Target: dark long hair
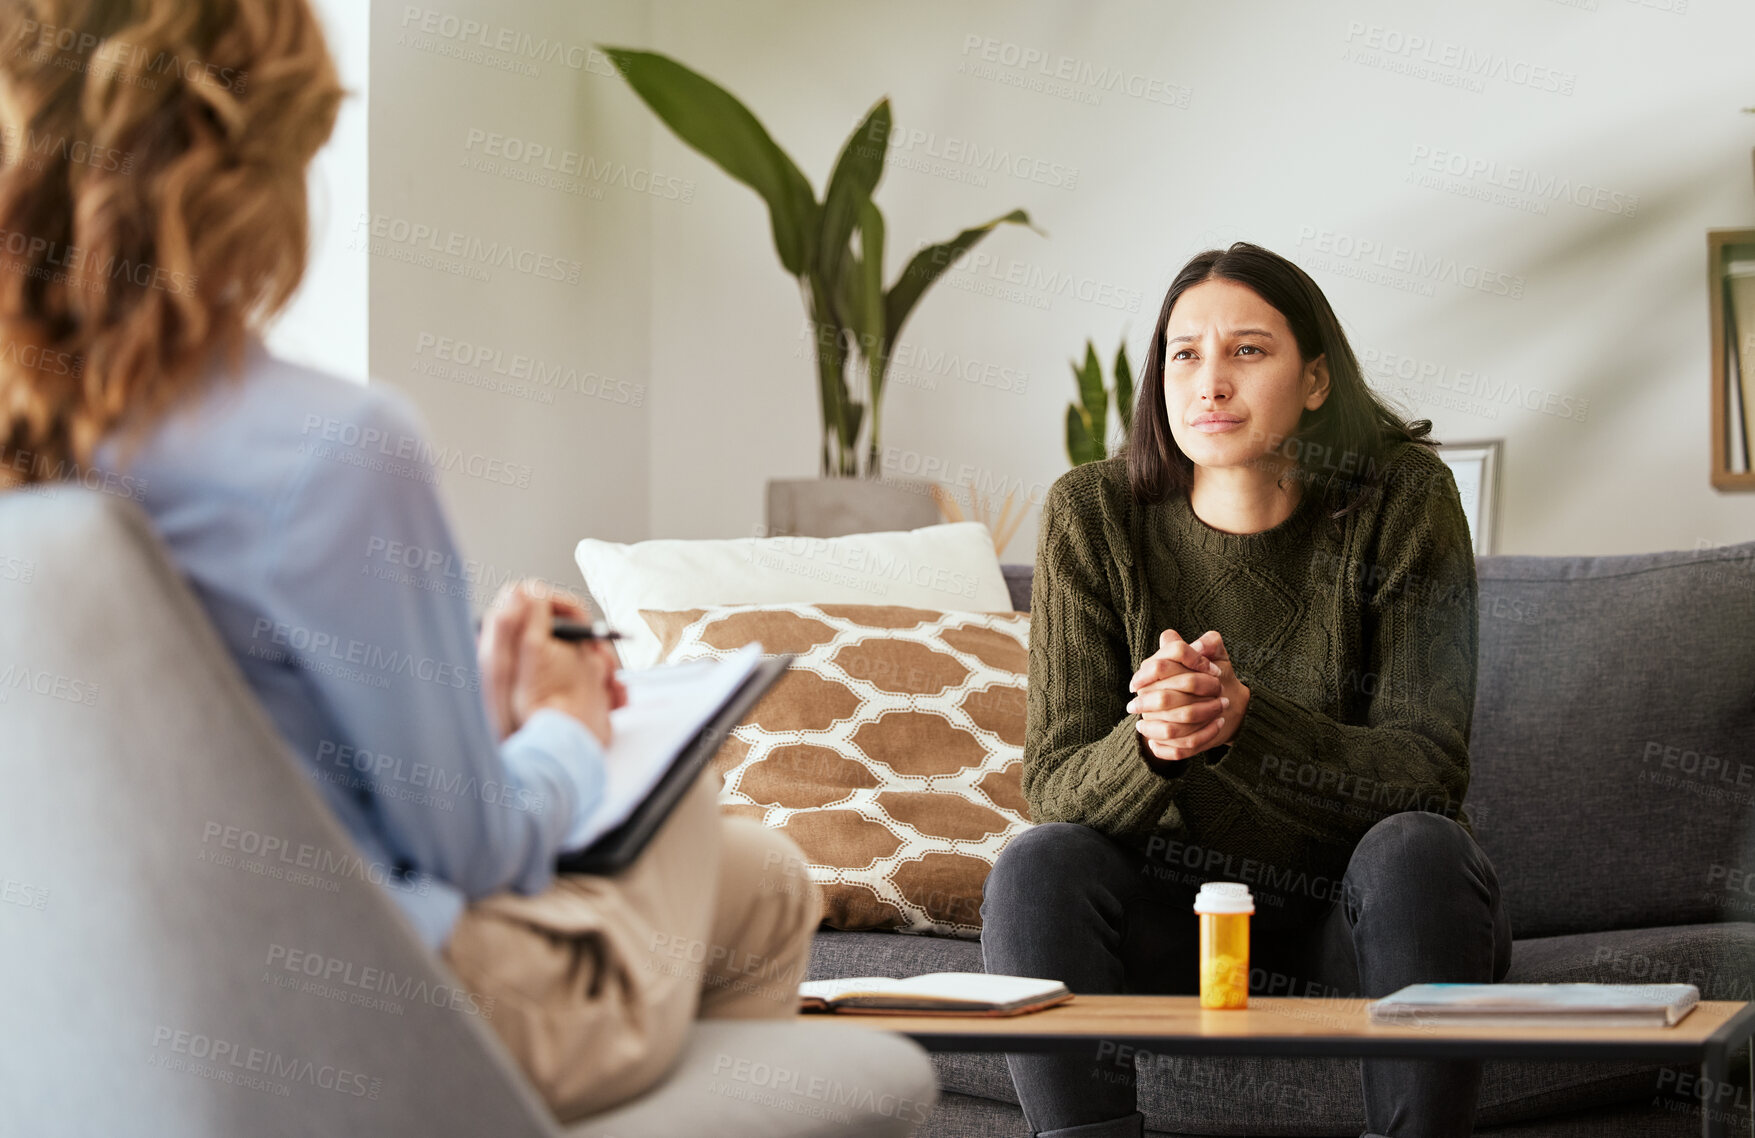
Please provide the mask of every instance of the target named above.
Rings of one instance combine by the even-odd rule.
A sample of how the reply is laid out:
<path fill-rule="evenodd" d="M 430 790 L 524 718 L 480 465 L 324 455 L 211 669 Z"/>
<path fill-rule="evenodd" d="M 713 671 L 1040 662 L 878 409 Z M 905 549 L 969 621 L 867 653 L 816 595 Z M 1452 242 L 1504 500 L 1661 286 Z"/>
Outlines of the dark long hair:
<path fill-rule="evenodd" d="M 1385 452 L 1395 444 L 1409 440 L 1433 447 L 1430 419 L 1405 421 L 1367 386 L 1356 357 L 1330 305 L 1317 284 L 1295 263 L 1256 244 L 1238 241 L 1223 250 L 1211 249 L 1194 256 L 1176 275 L 1163 302 L 1143 368 L 1138 397 L 1125 452 L 1130 489 L 1137 502 L 1156 505 L 1174 494 L 1187 494 L 1193 483 L 1193 463 L 1176 444 L 1167 419 L 1163 395 L 1167 326 L 1175 302 L 1190 287 L 1216 277 L 1250 288 L 1285 317 L 1304 363 L 1325 354 L 1331 391 L 1318 409 L 1304 411 L 1295 433 L 1275 448 L 1296 463 L 1287 473 L 1326 499 L 1330 518 L 1339 522 L 1382 488 Z"/>

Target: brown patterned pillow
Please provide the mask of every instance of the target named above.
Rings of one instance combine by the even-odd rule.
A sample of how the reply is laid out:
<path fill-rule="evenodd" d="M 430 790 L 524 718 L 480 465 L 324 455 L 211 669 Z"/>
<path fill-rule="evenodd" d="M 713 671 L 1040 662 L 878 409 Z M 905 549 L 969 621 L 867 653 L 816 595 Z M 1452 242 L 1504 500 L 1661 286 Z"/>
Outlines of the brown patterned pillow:
<path fill-rule="evenodd" d="M 857 604 L 725 606 L 676 612 L 640 611 L 662 645 L 661 660 L 722 657 L 755 640 L 768 652 L 798 654 L 792 668 L 718 751 L 713 764 L 722 777 L 721 803 L 727 811 L 753 816 L 789 835 L 802 848 L 825 899 L 824 922 L 840 929 L 884 929 L 978 937 L 982 884 L 1002 846 L 1030 823 L 1020 786 L 1029 614 L 952 612 Z"/>

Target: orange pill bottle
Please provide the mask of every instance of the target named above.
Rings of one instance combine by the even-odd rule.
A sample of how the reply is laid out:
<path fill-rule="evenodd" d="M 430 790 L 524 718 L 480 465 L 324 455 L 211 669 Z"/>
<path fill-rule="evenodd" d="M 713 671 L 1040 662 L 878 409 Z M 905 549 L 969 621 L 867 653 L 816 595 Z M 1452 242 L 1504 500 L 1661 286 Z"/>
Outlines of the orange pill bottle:
<path fill-rule="evenodd" d="M 1246 1008 L 1248 1000 L 1249 958 L 1249 924 L 1253 909 L 1253 899 L 1247 884 L 1230 882 L 1204 882 L 1192 906 L 1200 921 L 1200 1006 L 1204 1009 Z"/>

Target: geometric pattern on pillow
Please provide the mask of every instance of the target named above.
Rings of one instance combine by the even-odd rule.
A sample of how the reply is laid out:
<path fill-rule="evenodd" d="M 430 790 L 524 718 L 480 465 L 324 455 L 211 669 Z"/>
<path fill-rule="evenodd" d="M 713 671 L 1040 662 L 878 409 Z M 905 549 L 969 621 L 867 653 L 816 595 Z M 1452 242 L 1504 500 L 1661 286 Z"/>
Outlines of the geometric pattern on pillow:
<path fill-rule="evenodd" d="M 850 604 L 725 605 L 677 612 L 640 611 L 662 644 L 662 660 L 721 658 L 755 640 L 769 653 L 795 652 L 795 662 L 715 755 L 723 810 L 756 818 L 796 840 L 824 897 L 824 923 L 839 929 L 879 929 L 976 938 L 983 882 L 1004 844 L 1030 825 L 1020 783 L 1030 620 L 1027 613 L 944 612 L 894 606 Z"/>

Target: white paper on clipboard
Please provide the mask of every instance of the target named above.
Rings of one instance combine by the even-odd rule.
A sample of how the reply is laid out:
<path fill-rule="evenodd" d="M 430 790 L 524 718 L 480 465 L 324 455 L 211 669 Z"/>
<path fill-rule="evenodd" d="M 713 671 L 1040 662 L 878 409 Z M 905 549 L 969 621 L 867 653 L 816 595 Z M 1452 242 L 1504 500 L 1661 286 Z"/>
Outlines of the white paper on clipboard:
<path fill-rule="evenodd" d="M 750 643 L 725 659 L 703 659 L 618 673 L 628 690 L 628 705 L 611 712 L 611 744 L 607 751 L 605 793 L 597 809 L 572 827 L 561 852 L 580 851 L 625 822 L 652 792 L 678 755 L 753 672 L 764 657 L 759 643 Z"/>

